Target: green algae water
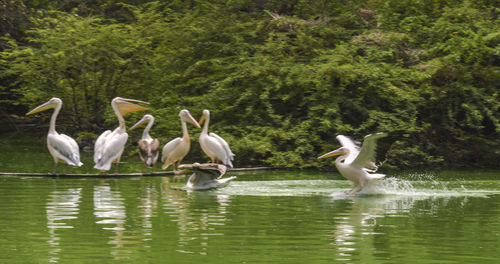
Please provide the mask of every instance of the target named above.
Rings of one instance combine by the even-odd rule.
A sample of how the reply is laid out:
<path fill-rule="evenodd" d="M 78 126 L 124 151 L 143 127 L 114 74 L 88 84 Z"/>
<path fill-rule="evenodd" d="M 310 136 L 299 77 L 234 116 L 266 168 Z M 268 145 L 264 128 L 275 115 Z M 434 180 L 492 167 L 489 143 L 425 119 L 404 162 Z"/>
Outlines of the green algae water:
<path fill-rule="evenodd" d="M 370 186 L 359 195 L 350 196 L 343 194 L 352 184 L 333 173 L 274 171 L 243 172 L 227 174 L 239 177 L 225 188 L 201 192 L 191 192 L 182 189 L 186 181 L 167 177 L 157 177 L 80 179 L 40 177 L 0 176 L 0 263 L 244 263 L 377 263 L 497 263 L 500 256 L 500 176 L 498 172 L 456 172 L 388 175 L 387 179 Z"/>

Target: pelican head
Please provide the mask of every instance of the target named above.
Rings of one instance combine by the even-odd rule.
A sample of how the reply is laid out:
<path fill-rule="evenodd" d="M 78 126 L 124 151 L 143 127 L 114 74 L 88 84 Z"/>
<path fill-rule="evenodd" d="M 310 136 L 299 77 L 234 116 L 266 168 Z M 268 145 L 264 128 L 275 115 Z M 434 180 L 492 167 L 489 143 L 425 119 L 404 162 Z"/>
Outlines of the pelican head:
<path fill-rule="evenodd" d="M 54 97 L 55 98 L 52 98 L 48 101 L 38 106 L 32 110 L 25 114 L 28 115 L 34 114 L 36 113 L 57 107 L 57 105 L 61 105 L 62 104 L 62 100 L 58 98 Z"/>
<path fill-rule="evenodd" d="M 210 111 L 206 109 L 204 111 L 203 109 L 202 115 L 198 122 L 201 125 L 207 118 L 208 117 L 210 116 Z"/>
<path fill-rule="evenodd" d="M 182 121 L 188 122 L 193 124 L 194 125 L 198 128 L 201 128 L 199 124 L 191 115 L 188 110 L 184 109 L 179 112 L 179 115 Z"/>
<path fill-rule="evenodd" d="M 128 113 L 132 112 L 148 110 L 146 108 L 133 103 L 138 103 L 149 104 L 149 102 L 141 101 L 142 100 L 129 99 L 120 97 L 116 97 L 111 102 L 112 106 L 116 106 L 118 111 L 121 113 L 119 114 L 125 115 Z"/>
<path fill-rule="evenodd" d="M 154 121 L 154 117 L 152 115 L 148 114 L 146 114 L 146 116 L 145 114 L 141 120 L 140 120 L 129 129 L 132 130 L 140 126 L 149 122 Z"/>
<path fill-rule="evenodd" d="M 349 153 L 349 149 L 345 147 L 341 147 L 335 150 L 324 154 L 318 157 L 318 159 L 328 158 L 329 157 L 341 155 L 347 155 Z"/>

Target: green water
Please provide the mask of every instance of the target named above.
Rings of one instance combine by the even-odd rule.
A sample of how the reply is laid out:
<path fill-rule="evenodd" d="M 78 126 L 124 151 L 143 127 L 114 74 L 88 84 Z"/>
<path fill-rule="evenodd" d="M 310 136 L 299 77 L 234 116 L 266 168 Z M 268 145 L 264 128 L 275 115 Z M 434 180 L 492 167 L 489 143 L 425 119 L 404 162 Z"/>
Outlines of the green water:
<path fill-rule="evenodd" d="M 0 176 L 0 263 L 336 263 L 498 263 L 500 243 L 500 172 L 469 172 L 389 173 L 386 179 L 369 187 L 356 197 L 343 194 L 352 184 L 337 174 L 309 171 L 253 171 L 226 174 L 239 177 L 225 188 L 202 192 L 191 192 L 182 189 L 186 180 L 175 180 L 169 177 L 107 178 L 64 178 Z M 28 153 L 2 150 L 0 167 L 5 171 L 32 172 L 47 172 L 52 170 L 52 164 L 43 142 Z M 141 168 L 137 157 L 124 157 L 121 169 Z M 91 154 L 82 154 L 87 166 L 79 169 L 65 168 L 68 172 L 91 172 Z"/>
<path fill-rule="evenodd" d="M 239 178 L 224 189 L 201 192 L 190 192 L 171 188 L 183 186 L 183 181 L 175 182 L 167 177 L 150 177 L 119 179 L 79 179 L 0 176 L 0 263 L 112 263 L 116 262 L 137 263 L 297 263 L 331 263 L 335 261 L 350 263 L 497 263 L 500 256 L 500 181 L 496 180 L 498 173 L 462 173 L 459 180 L 450 180 L 450 173 L 442 180 L 439 175 L 397 175 L 377 184 L 358 196 L 347 196 L 342 193 L 350 187 L 350 183 L 334 175 L 318 173 L 300 173 L 275 171 L 271 172 L 231 173 Z"/>

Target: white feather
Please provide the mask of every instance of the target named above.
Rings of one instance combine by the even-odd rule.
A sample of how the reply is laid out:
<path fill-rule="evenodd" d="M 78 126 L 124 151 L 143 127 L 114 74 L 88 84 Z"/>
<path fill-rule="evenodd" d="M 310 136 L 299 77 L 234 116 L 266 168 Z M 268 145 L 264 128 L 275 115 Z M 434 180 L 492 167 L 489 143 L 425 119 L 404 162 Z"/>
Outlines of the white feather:
<path fill-rule="evenodd" d="M 97 146 L 97 141 L 95 148 L 103 151 L 99 153 L 95 153 L 94 158 L 97 158 L 96 165 L 93 167 L 100 170 L 109 170 L 113 161 L 118 161 L 123 151 L 126 143 L 128 139 L 128 134 L 119 128 L 110 133 L 106 136 L 99 142 L 100 146 Z"/>
<path fill-rule="evenodd" d="M 75 140 L 68 136 L 56 132 L 52 133 L 49 133 L 47 137 L 47 142 L 49 150 L 55 159 L 61 160 L 65 162 L 70 165 L 79 166 L 84 165 L 80 161 L 79 149 L 77 144 Z"/>

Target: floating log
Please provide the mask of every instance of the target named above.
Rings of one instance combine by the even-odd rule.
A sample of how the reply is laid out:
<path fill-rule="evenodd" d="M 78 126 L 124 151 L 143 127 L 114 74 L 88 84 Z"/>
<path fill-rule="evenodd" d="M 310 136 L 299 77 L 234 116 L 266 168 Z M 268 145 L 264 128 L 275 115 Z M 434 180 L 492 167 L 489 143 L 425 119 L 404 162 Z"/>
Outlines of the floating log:
<path fill-rule="evenodd" d="M 81 177 L 100 178 L 98 177 L 107 178 L 130 177 L 154 176 L 163 176 L 174 175 L 174 172 L 170 171 L 160 172 L 138 173 L 130 173 L 102 174 L 63 174 L 41 173 L 18 173 L 4 172 L 0 172 L 0 175 L 9 176 L 20 176 L 41 177 L 72 177 L 76 178 Z"/>
<path fill-rule="evenodd" d="M 66 177 L 70 178 L 72 177 L 77 178 L 81 177 L 96 178 L 121 178 L 132 177 L 155 176 L 172 176 L 177 174 L 172 171 L 164 171 L 160 172 L 156 172 L 134 173 L 106 173 L 84 174 L 73 174 L 71 173 L 67 174 L 63 173 L 59 174 L 46 173 L 14 172 L 0 172 L 0 176 L 16 176 L 39 177 Z M 275 167 L 255 167 L 251 168 L 227 168 L 227 171 L 236 171 L 234 172 L 242 171 L 246 171 L 265 170 L 278 169 Z M 193 164 L 182 164 L 188 166 Z"/>
<path fill-rule="evenodd" d="M 228 171 L 249 171 L 262 170 L 266 170 L 281 169 L 278 167 L 251 167 L 247 168 L 228 168 Z"/>

